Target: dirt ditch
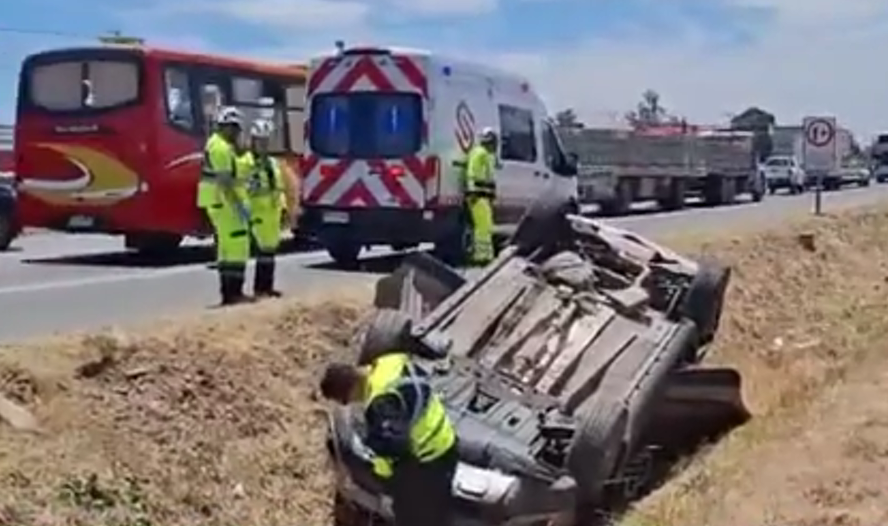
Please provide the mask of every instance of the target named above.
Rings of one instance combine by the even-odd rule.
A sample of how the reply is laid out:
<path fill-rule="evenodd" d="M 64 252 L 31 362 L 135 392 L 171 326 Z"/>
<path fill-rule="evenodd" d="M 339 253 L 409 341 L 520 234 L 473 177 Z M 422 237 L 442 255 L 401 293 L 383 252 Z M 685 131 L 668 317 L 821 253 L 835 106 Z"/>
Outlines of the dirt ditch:
<path fill-rule="evenodd" d="M 35 417 L 36 421 L 0 422 L 0 525 L 168 526 L 328 524 L 329 483 L 322 446 L 321 406 L 312 398 L 319 370 L 330 356 L 343 356 L 370 291 L 357 288 L 339 300 L 268 303 L 128 332 L 114 331 L 32 343 L 0 351 L 0 393 Z M 815 432 L 810 446 L 802 445 L 800 430 L 831 429 L 828 418 L 866 403 L 820 401 L 820 393 L 840 393 L 860 374 L 877 370 L 888 343 L 881 342 L 887 328 L 888 212 L 871 211 L 845 214 L 767 232 L 673 241 L 690 252 L 711 254 L 736 266 L 722 329 L 712 359 L 740 367 L 744 375 L 746 399 L 757 418 L 695 460 L 671 482 L 639 503 L 624 521 L 637 525 L 705 524 L 712 526 L 761 523 L 777 516 L 796 524 L 870 524 L 856 508 L 884 503 L 871 487 L 848 482 L 842 463 L 833 461 L 830 476 L 817 483 L 798 482 L 811 474 L 811 462 L 792 473 L 776 469 L 779 462 L 803 461 L 812 448 L 834 446 L 834 454 L 884 461 L 887 443 L 880 443 L 878 411 L 853 422 L 865 431 L 828 440 Z M 772 498 L 783 479 L 798 487 L 799 497 Z M 795 454 L 782 458 L 783 444 Z M 822 450 L 817 458 L 837 458 Z"/>

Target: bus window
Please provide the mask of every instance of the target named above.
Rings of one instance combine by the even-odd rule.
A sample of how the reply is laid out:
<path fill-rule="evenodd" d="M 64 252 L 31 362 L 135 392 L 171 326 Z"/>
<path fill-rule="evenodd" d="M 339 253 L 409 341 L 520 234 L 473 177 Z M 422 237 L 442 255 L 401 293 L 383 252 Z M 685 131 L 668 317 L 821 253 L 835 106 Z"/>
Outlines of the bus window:
<path fill-rule="evenodd" d="M 85 60 L 78 58 L 61 58 L 55 59 L 44 59 L 26 67 L 27 102 L 44 110 L 62 112 L 111 109 L 134 102 L 140 97 L 140 74 L 138 62 L 134 59 L 122 58 L 118 60 Z"/>
<path fill-rule="evenodd" d="M 201 86 L 201 114 L 204 125 L 204 131 L 208 134 L 212 131 L 216 115 L 219 109 L 224 103 L 223 91 L 219 85 L 211 83 L 206 83 Z"/>
<path fill-rule="evenodd" d="M 91 89 L 92 101 L 91 108 L 108 108 L 120 106 L 136 99 L 139 93 L 139 77 L 137 64 L 130 62 L 96 61 L 87 63 L 88 77 Z"/>
<path fill-rule="evenodd" d="M 167 68 L 164 73 L 167 115 L 170 123 L 187 131 L 191 131 L 196 130 L 189 86 L 190 82 L 189 75 L 185 70 L 178 68 Z"/>
<path fill-rule="evenodd" d="M 64 62 L 37 66 L 31 68 L 29 82 L 30 88 L 29 97 L 31 103 L 44 109 L 49 110 L 71 111 L 79 109 L 83 103 L 82 92 L 82 77 L 81 66 L 80 62 Z"/>

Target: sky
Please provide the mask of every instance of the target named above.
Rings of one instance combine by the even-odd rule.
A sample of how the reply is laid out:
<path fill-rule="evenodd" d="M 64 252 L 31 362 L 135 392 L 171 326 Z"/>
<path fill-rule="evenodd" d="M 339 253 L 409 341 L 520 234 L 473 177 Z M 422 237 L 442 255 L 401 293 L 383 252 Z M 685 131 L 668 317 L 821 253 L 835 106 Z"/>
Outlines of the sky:
<path fill-rule="evenodd" d="M 332 49 L 334 42 L 405 46 L 488 62 L 527 75 L 554 111 L 570 107 L 589 125 L 617 125 L 648 87 L 660 93 L 664 107 L 697 123 L 722 123 L 752 104 L 773 112 L 781 123 L 797 125 L 805 115 L 836 115 L 841 125 L 850 128 L 863 140 L 888 127 L 888 66 L 882 56 L 888 39 L 888 2 L 881 0 L 78 0 L 31 0 L 0 4 L 0 123 L 13 119 L 16 77 L 21 59 L 34 51 L 88 42 L 93 35 L 113 30 L 145 38 L 151 44 L 295 62 Z"/>

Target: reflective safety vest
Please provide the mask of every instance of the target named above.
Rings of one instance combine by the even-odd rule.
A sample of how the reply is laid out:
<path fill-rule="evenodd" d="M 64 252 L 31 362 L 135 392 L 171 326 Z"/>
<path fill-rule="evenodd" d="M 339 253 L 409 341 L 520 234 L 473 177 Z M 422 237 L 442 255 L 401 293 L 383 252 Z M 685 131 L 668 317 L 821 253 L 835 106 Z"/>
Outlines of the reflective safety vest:
<path fill-rule="evenodd" d="M 197 195 L 197 207 L 205 208 L 219 204 L 233 205 L 228 197 L 223 193 L 221 184 L 223 179 L 227 179 L 235 195 L 245 204 L 247 197 L 245 178 L 246 174 L 239 164 L 238 157 L 234 147 L 216 131 L 209 138 L 205 146 Z"/>
<path fill-rule="evenodd" d="M 258 156 L 249 151 L 242 156 L 243 164 L 249 169 L 249 188 L 251 208 L 256 211 L 267 211 L 280 212 L 285 202 L 283 173 L 279 163 L 273 156 Z"/>
<path fill-rule="evenodd" d="M 456 442 L 456 434 L 440 398 L 430 389 L 422 389 L 423 385 L 430 387 L 425 378 L 420 375 L 406 353 L 393 353 L 381 356 L 373 362 L 368 378 L 365 400 L 368 405 L 378 396 L 393 393 L 400 396 L 399 390 L 406 388 L 415 389 L 417 396 L 411 417 L 410 444 L 413 455 L 421 462 L 429 462 L 446 453 Z M 374 472 L 381 477 L 390 477 L 393 472 L 393 464 L 390 459 L 375 457 L 373 463 Z"/>
<path fill-rule="evenodd" d="M 480 145 L 476 145 L 468 152 L 465 167 L 464 175 L 465 183 L 465 193 L 466 197 L 484 197 L 493 199 L 496 193 L 495 172 L 495 168 L 496 160 L 495 155 Z"/>

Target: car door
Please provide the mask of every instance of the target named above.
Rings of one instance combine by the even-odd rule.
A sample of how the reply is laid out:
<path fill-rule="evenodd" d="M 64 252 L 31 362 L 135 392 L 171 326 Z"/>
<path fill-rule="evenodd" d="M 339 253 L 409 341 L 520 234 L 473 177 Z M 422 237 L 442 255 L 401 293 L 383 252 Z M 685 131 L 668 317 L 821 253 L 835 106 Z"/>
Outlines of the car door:
<path fill-rule="evenodd" d="M 541 158 L 538 135 L 538 127 L 535 122 L 533 111 L 515 104 L 501 103 L 497 105 L 500 139 L 497 172 L 497 202 L 496 224 L 515 224 L 520 218 L 534 196 L 541 192 L 542 188 L 538 181 L 542 179 L 538 162 Z"/>
<path fill-rule="evenodd" d="M 550 122 L 544 119 L 540 124 L 543 159 L 543 166 L 536 174 L 538 179 L 541 178 L 547 182 L 546 187 L 552 190 L 565 201 L 578 198 L 578 179 L 575 174 L 568 171 L 569 162 L 559 142 L 555 131 Z"/>

